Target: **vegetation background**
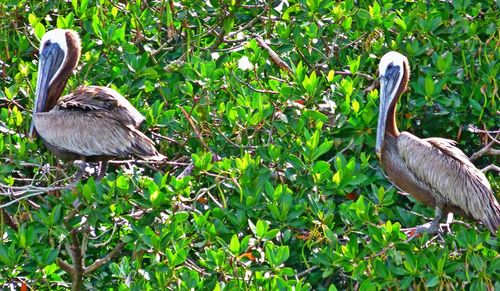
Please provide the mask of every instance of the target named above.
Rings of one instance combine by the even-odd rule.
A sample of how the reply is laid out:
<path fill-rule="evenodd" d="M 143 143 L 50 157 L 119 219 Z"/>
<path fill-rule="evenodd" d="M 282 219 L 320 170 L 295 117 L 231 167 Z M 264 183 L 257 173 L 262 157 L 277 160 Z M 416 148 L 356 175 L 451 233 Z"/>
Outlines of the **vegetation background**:
<path fill-rule="evenodd" d="M 480 168 L 498 164 L 489 135 L 497 135 L 500 123 L 499 93 L 500 43 L 498 1 L 322 1 L 318 0 L 258 1 L 139 1 L 72 0 L 66 1 L 0 0 L 0 191 L 0 288 L 66 289 L 71 288 L 136 290 L 153 289 L 259 289 L 304 290 L 432 288 L 443 289 L 500 290 L 499 242 L 481 224 L 457 216 L 451 233 L 435 237 L 424 236 L 408 241 L 402 229 L 426 222 L 433 216 L 433 210 L 401 195 L 384 176 L 374 152 L 378 104 L 377 69 L 380 56 L 392 49 L 408 55 L 411 66 L 410 91 L 401 97 L 397 118 L 399 128 L 423 137 L 437 136 L 454 139 L 468 156 L 478 152 L 473 161 Z M 62 167 L 40 141 L 30 141 L 25 135 L 29 126 L 36 82 L 38 42 L 45 32 L 56 27 L 75 29 L 82 36 L 83 54 L 77 71 L 67 84 L 67 93 L 82 84 L 111 86 L 128 98 L 146 117 L 145 133 L 157 141 L 158 149 L 170 159 L 168 164 L 154 165 L 130 161 L 114 163 L 105 178 L 97 183 L 91 178 L 72 188 L 67 186 L 77 167 Z M 486 172 L 496 194 L 500 187 L 499 173 L 492 170 Z"/>

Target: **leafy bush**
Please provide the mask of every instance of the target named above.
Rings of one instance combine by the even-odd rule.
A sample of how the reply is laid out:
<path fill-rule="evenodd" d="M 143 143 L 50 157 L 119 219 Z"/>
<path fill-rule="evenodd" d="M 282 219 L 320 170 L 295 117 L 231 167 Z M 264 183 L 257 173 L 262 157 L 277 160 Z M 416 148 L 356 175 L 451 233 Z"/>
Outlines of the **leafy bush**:
<path fill-rule="evenodd" d="M 27 285 L 34 289 L 65 289 L 80 281 L 84 288 L 155 289 L 286 289 L 303 290 L 432 288 L 445 289 L 500 290 L 500 261 L 498 241 L 476 222 L 453 223 L 452 233 L 433 238 L 426 235 L 409 241 L 401 229 L 425 222 L 434 212 L 410 197 L 402 197 L 382 173 L 373 150 L 378 110 L 377 71 L 378 59 L 390 49 L 407 54 L 411 64 L 410 92 L 402 96 L 397 116 L 399 128 L 423 137 L 437 136 L 455 139 L 469 156 L 484 146 L 486 134 L 468 131 L 469 125 L 497 131 L 500 124 L 499 105 L 500 34 L 498 30 L 499 6 L 488 1 L 304 1 L 123 1 L 1 1 L 0 140 L 2 192 L 1 201 L 0 287 Z M 159 151 L 169 157 L 169 164 L 157 165 L 122 163 L 113 165 L 101 182 L 88 179 L 71 188 L 65 186 L 76 168 L 62 168 L 40 141 L 31 142 L 27 137 L 36 82 L 38 43 L 44 32 L 56 27 L 76 29 L 82 37 L 83 54 L 77 71 L 68 82 L 66 93 L 83 84 L 111 86 L 128 98 L 146 118 L 147 134 L 157 141 Z M 489 170 L 488 176 L 496 194 L 500 186 L 499 175 Z M 481 168 L 498 161 L 493 156 L 484 156 L 475 163 Z M 181 174 L 192 161 L 194 168 Z"/>

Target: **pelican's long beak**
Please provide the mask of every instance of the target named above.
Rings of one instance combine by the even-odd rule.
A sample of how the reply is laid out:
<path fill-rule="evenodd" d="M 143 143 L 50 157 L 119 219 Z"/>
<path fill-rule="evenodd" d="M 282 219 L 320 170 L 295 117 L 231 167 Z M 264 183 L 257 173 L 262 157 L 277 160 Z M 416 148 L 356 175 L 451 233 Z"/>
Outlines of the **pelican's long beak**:
<path fill-rule="evenodd" d="M 42 44 L 43 48 L 40 50 L 36 92 L 33 115 L 38 112 L 44 112 L 46 109 L 47 98 L 49 89 L 52 81 L 58 72 L 65 58 L 65 53 L 59 46 L 57 43 L 48 43 Z M 30 128 L 29 135 L 30 139 L 36 137 L 36 133 L 34 130 L 34 122 L 32 121 Z"/>
<path fill-rule="evenodd" d="M 390 66 L 386 69 L 384 74 L 380 76 L 380 101 L 378 122 L 377 131 L 376 150 L 376 154 L 380 159 L 385 136 L 386 126 L 388 116 L 389 112 L 389 109 L 399 87 L 399 83 L 401 82 L 400 73 L 401 75 L 401 68 L 398 66 Z"/>

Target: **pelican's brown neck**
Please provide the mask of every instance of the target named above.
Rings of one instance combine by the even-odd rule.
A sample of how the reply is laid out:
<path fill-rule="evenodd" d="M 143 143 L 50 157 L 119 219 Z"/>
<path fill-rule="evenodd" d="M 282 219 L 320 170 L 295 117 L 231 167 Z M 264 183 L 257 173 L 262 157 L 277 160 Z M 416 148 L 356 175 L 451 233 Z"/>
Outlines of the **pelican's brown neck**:
<path fill-rule="evenodd" d="M 392 136 L 397 137 L 400 133 L 397 127 L 396 120 L 396 109 L 398 101 L 400 97 L 407 89 L 409 81 L 409 76 L 410 72 L 409 68 L 409 64 L 405 61 L 403 67 L 403 76 L 400 83 L 394 99 L 392 101 L 389 107 L 386 123 L 386 134 L 390 134 Z"/>
<path fill-rule="evenodd" d="M 52 80 L 48 89 L 47 96 L 47 102 L 45 106 L 45 111 L 49 111 L 54 107 L 61 96 L 64 89 L 68 80 L 72 73 L 75 69 L 78 63 L 80 57 L 81 51 L 81 44 L 80 39 L 77 33 L 71 30 L 67 30 L 65 31 L 67 46 L 67 56 L 64 63 L 61 66 L 59 74 Z"/>

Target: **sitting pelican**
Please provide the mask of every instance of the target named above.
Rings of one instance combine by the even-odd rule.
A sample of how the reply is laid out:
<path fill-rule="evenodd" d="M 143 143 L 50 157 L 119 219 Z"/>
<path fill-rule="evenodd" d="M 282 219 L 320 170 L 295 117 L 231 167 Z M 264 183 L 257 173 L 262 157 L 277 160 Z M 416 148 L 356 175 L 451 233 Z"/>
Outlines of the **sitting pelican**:
<path fill-rule="evenodd" d="M 131 155 L 148 160 L 161 160 L 166 158 L 155 150 L 154 142 L 137 129 L 145 119 L 124 97 L 111 88 L 96 86 L 82 86 L 72 93 L 61 97 L 62 92 L 70 76 L 76 67 L 80 58 L 81 48 L 80 38 L 75 31 L 62 29 L 55 29 L 48 32 L 42 37 L 39 53 L 39 61 L 35 102 L 33 112 L 32 122 L 29 135 L 33 138 L 39 135 L 48 149 L 56 156 L 66 161 L 81 160 L 85 162 L 102 162 L 98 178 L 104 177 L 107 161 L 113 158 Z"/>
<path fill-rule="evenodd" d="M 410 75 L 408 59 L 398 52 L 389 52 L 382 57 L 379 64 L 380 82 L 380 102 L 377 132 L 376 152 L 390 180 L 400 189 L 407 192 L 420 201 L 435 208 L 435 217 L 432 223 L 416 227 L 416 233 L 428 232 L 434 234 L 440 231 L 440 221 L 444 214 L 453 213 L 469 216 L 481 222 L 495 235 L 500 226 L 500 206 L 485 175 L 472 164 L 464 153 L 456 147 L 454 141 L 441 138 L 433 138 L 421 139 L 407 132 L 398 132 L 395 115 L 397 102 L 401 94 L 406 91 Z"/>

